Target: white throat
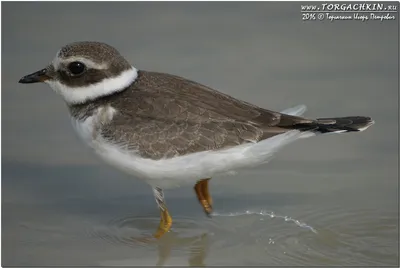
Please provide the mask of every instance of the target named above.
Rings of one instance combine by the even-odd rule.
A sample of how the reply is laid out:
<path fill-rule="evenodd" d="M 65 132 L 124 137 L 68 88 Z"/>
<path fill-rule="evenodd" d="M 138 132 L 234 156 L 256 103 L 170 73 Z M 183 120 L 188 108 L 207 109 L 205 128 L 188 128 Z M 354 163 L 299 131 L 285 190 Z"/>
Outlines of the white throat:
<path fill-rule="evenodd" d="M 52 89 L 61 95 L 68 104 L 76 104 L 83 103 L 89 100 L 93 100 L 99 97 L 109 95 L 120 91 L 124 89 L 134 82 L 138 76 L 138 72 L 136 68 L 132 67 L 131 69 L 123 71 L 122 73 L 115 77 L 107 78 L 98 83 L 86 86 L 78 87 L 70 87 L 55 80 L 46 80 L 45 82 L 49 84 Z"/>

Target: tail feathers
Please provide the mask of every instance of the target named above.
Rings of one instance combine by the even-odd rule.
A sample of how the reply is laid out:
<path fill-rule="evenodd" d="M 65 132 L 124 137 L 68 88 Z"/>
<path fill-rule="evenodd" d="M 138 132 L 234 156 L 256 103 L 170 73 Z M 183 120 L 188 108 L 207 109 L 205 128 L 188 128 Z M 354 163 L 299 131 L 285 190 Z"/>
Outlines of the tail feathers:
<path fill-rule="evenodd" d="M 305 105 L 297 105 L 297 106 L 286 109 L 280 112 L 283 114 L 285 114 L 295 116 L 300 116 L 304 114 L 306 112 L 307 108 Z"/>
<path fill-rule="evenodd" d="M 363 131 L 375 123 L 370 117 L 356 116 L 347 116 L 349 117 L 331 118 L 320 118 L 315 121 L 317 128 L 314 130 L 321 133 L 335 133 L 354 132 Z"/>

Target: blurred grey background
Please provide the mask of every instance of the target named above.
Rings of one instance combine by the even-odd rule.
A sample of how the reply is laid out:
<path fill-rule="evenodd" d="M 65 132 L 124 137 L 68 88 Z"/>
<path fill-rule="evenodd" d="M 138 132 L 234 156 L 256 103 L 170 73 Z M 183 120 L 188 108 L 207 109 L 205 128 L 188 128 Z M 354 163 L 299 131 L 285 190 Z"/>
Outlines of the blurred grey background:
<path fill-rule="evenodd" d="M 160 264 L 253 265 L 279 264 L 336 265 L 355 264 L 398 265 L 398 97 L 399 21 L 302 21 L 299 2 L 232 3 L 188 2 L 62 2 L 40 2 L 22 3 L 2 2 L 2 265 L 115 265 Z M 211 220 L 205 219 L 190 186 L 166 192 L 167 203 L 175 220 L 176 228 L 163 243 L 147 246 L 121 242 L 133 232 L 150 232 L 157 227 L 158 213 L 149 186 L 105 165 L 82 144 L 73 131 L 65 104 L 47 85 L 39 84 L 26 86 L 17 83 L 20 77 L 44 67 L 51 61 L 60 47 L 70 42 L 84 40 L 102 41 L 114 46 L 138 69 L 172 73 L 194 80 L 236 97 L 266 108 L 279 111 L 299 104 L 307 104 L 307 117 L 366 115 L 375 119 L 376 124 L 365 132 L 354 134 L 321 136 L 297 142 L 286 147 L 269 164 L 228 177 L 213 179 L 211 185 L 217 212 L 226 213 L 262 209 L 305 221 L 319 231 L 313 234 L 294 224 L 256 214 L 233 217 L 215 217 Z M 186 232 L 189 238 L 180 237 Z"/>

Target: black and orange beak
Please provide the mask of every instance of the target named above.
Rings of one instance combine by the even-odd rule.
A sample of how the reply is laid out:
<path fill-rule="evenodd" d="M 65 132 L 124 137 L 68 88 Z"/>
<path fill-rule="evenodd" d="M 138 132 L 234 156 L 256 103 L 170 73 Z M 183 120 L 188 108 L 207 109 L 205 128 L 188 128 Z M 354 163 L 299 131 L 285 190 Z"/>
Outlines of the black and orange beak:
<path fill-rule="evenodd" d="M 47 75 L 47 70 L 46 68 L 41 70 L 25 76 L 20 79 L 19 82 L 20 83 L 26 84 L 31 83 L 43 82 L 51 78 Z"/>

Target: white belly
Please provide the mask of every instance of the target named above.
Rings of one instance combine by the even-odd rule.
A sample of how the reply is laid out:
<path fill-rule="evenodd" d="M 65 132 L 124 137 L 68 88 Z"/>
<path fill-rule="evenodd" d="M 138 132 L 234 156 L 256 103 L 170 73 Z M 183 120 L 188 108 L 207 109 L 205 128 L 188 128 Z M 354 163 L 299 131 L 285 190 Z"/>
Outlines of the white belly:
<path fill-rule="evenodd" d="M 152 186 L 157 186 L 163 188 L 169 188 L 178 187 L 188 183 L 193 184 L 199 179 L 212 177 L 214 175 L 227 174 L 231 173 L 238 169 L 254 166 L 267 162 L 279 148 L 288 143 L 298 139 L 312 135 L 312 133 L 302 133 L 295 130 L 255 143 L 250 143 L 216 151 L 207 151 L 166 159 L 154 160 L 142 158 L 134 151 L 128 151 L 114 144 L 103 139 L 96 131 L 95 124 L 98 120 L 98 115 L 96 114 L 83 121 L 74 120 L 74 125 L 77 132 L 82 139 L 105 161 L 113 166 L 149 183 Z"/>

